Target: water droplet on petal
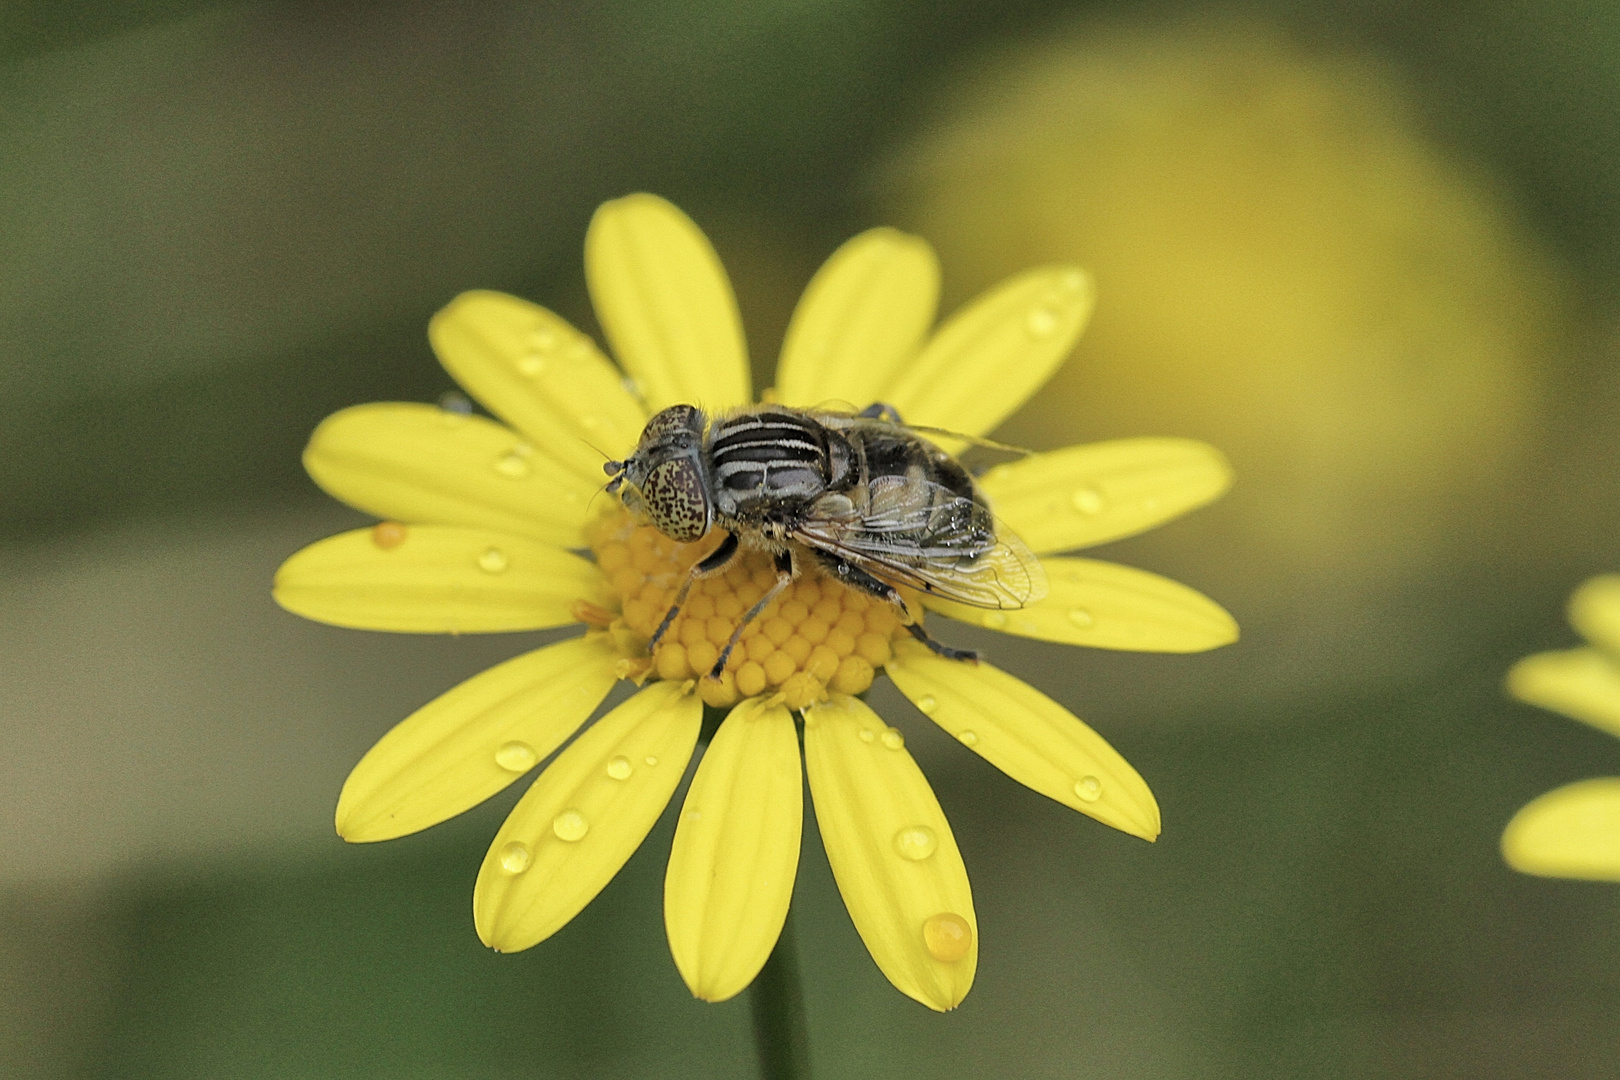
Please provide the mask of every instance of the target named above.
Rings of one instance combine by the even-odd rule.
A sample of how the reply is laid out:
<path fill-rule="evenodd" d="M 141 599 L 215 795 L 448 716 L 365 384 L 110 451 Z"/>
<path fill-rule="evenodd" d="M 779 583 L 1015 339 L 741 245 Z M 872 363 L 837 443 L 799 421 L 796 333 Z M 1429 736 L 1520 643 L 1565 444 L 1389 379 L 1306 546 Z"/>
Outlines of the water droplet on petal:
<path fill-rule="evenodd" d="M 701 821 L 702 817 L 702 811 L 698 809 L 689 809 L 684 811 L 682 815 L 685 820 L 696 822 Z"/>
<path fill-rule="evenodd" d="M 859 730 L 858 736 L 862 742 L 871 743 L 875 740 L 876 735 L 871 729 L 863 728 Z"/>
<path fill-rule="evenodd" d="M 601 427 L 603 422 L 601 418 L 593 414 L 588 414 L 580 417 L 580 423 L 588 430 L 595 430 Z"/>
<path fill-rule="evenodd" d="M 1071 503 L 1075 510 L 1085 514 L 1092 515 L 1101 512 L 1105 505 L 1105 499 L 1101 492 L 1094 487 L 1087 486 L 1076 489 L 1071 496 Z"/>
<path fill-rule="evenodd" d="M 1069 609 L 1068 618 L 1073 624 L 1081 628 L 1089 628 L 1095 625 L 1095 619 L 1087 609 L 1077 607 Z"/>
<path fill-rule="evenodd" d="M 622 385 L 627 392 L 633 396 L 639 398 L 642 394 L 642 388 L 638 381 L 630 377 L 625 377 L 622 381 Z"/>
<path fill-rule="evenodd" d="M 517 362 L 517 366 L 521 374 L 533 378 L 543 373 L 546 366 L 545 357 L 531 352 L 520 357 Z"/>
<path fill-rule="evenodd" d="M 920 711 L 928 715 L 934 713 L 937 708 L 937 701 L 935 697 L 931 695 L 923 695 L 914 702 Z"/>
<path fill-rule="evenodd" d="M 381 521 L 374 526 L 371 534 L 373 543 L 379 548 L 389 550 L 400 546 L 407 537 L 407 528 L 403 523 L 392 521 Z"/>
<path fill-rule="evenodd" d="M 557 815 L 554 819 L 552 827 L 554 834 L 560 839 L 566 842 L 577 842 L 585 836 L 589 829 L 589 823 L 583 814 L 576 809 L 568 809 Z"/>
<path fill-rule="evenodd" d="M 502 847 L 499 858 L 502 868 L 507 872 L 513 874 L 520 874 L 528 869 L 531 861 L 531 853 L 529 848 L 521 842 L 514 841 L 508 843 Z"/>
<path fill-rule="evenodd" d="M 455 391 L 448 391 L 440 396 L 437 401 L 438 407 L 445 412 L 457 416 L 466 416 L 471 414 L 473 410 L 472 402 L 465 395 Z"/>
<path fill-rule="evenodd" d="M 556 347 L 558 340 L 557 332 L 549 327 L 540 327 L 532 332 L 529 336 L 529 345 L 538 352 L 547 352 Z"/>
<path fill-rule="evenodd" d="M 1044 306 L 1033 309 L 1026 318 L 1026 328 L 1031 336 L 1039 338 L 1050 336 L 1057 328 L 1059 321 L 1058 315 L 1049 308 Z"/>
<path fill-rule="evenodd" d="M 496 471 L 505 476 L 516 479 L 528 476 L 532 470 L 532 466 L 526 458 L 514 451 L 508 453 L 497 460 L 495 464 Z"/>
<path fill-rule="evenodd" d="M 890 750 L 900 750 L 904 745 L 904 737 L 902 733 L 896 729 L 890 728 L 883 732 L 881 739 L 883 745 Z"/>
<path fill-rule="evenodd" d="M 1002 612 L 996 611 L 987 613 L 983 617 L 983 625 L 993 629 L 999 629 L 1005 627 L 1008 621 L 1008 617 Z"/>
<path fill-rule="evenodd" d="M 649 755 L 644 758 L 644 760 L 647 766 L 652 767 L 657 765 L 659 760 L 656 756 Z"/>
<path fill-rule="evenodd" d="M 512 741 L 504 744 L 496 751 L 495 758 L 498 765 L 502 768 L 515 773 L 526 772 L 538 762 L 538 755 L 530 745 L 521 741 Z"/>
<path fill-rule="evenodd" d="M 947 963 L 953 963 L 967 956 L 972 946 L 972 928 L 962 916 L 951 912 L 942 912 L 929 917 L 923 924 L 923 939 L 928 952 L 937 960 Z"/>
<path fill-rule="evenodd" d="M 973 746 L 980 740 L 976 732 L 970 729 L 963 729 L 956 736 L 961 743 L 967 746 Z"/>
<path fill-rule="evenodd" d="M 1085 282 L 1085 276 L 1080 270 L 1070 270 L 1061 277 L 1060 284 L 1065 290 L 1074 291 L 1080 289 Z"/>
<path fill-rule="evenodd" d="M 478 565 L 480 569 L 488 573 L 497 574 L 504 572 L 508 566 L 507 556 L 500 549 L 492 547 L 485 550 L 478 558 Z"/>
<path fill-rule="evenodd" d="M 608 762 L 606 769 L 607 775 L 616 780 L 626 780 L 632 775 L 633 767 L 627 757 L 621 756 L 616 756 Z"/>
<path fill-rule="evenodd" d="M 1074 790 L 1077 797 L 1086 802 L 1095 802 L 1100 798 L 1102 791 L 1101 781 L 1096 776 L 1086 776 L 1074 783 Z"/>
<path fill-rule="evenodd" d="M 918 825 L 902 829 L 894 835 L 894 844 L 897 851 L 903 858 L 912 861 L 919 861 L 929 858 L 938 848 L 938 839 L 935 831 L 926 826 Z"/>

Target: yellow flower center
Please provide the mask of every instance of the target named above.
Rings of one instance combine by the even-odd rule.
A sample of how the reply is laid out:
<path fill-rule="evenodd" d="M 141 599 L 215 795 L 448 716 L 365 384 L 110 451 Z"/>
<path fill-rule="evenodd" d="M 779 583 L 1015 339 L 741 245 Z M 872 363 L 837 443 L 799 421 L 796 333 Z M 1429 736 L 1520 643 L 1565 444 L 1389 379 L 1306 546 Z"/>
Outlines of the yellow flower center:
<path fill-rule="evenodd" d="M 698 692 L 707 703 L 721 708 L 774 689 L 790 709 L 801 709 L 825 697 L 828 689 L 855 695 L 869 688 L 876 672 L 890 659 L 892 640 L 907 633 L 893 606 L 843 585 L 802 561 L 800 575 L 745 627 L 720 679 L 706 678 L 743 616 L 777 581 L 770 556 L 759 551 L 740 551 L 723 572 L 698 579 L 647 665 L 645 674 L 671 680 L 698 678 Z M 721 533 L 692 544 L 677 544 L 649 526 L 639 526 L 617 506 L 596 520 L 589 539 L 599 567 L 621 601 L 621 627 L 644 647 L 674 601 L 692 566 L 719 546 Z"/>

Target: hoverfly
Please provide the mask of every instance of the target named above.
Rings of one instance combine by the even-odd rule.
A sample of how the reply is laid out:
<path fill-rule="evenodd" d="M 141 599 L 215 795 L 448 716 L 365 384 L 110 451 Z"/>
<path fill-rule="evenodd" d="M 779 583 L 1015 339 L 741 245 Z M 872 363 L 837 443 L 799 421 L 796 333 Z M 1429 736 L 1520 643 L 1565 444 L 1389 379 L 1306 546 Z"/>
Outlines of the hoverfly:
<path fill-rule="evenodd" d="M 1017 609 L 1044 597 L 1047 583 L 1039 562 L 1015 535 L 999 526 L 969 472 L 957 460 L 906 426 L 891 407 L 879 404 L 856 413 L 775 405 L 744 406 L 711 419 L 696 405 L 674 405 L 654 415 L 645 426 L 636 449 L 626 461 L 607 461 L 608 491 L 618 495 L 633 517 L 678 542 L 696 542 L 718 526 L 728 534 L 717 549 L 693 567 L 648 645 L 654 648 L 679 612 L 695 579 L 722 571 L 741 549 L 761 550 L 775 557 L 776 583 L 742 617 L 710 673 L 718 678 L 745 628 L 799 574 L 805 557 L 844 585 L 864 591 L 895 606 L 912 636 L 943 657 L 973 661 L 977 654 L 939 644 L 926 633 L 908 607 L 899 586 L 980 608 Z"/>

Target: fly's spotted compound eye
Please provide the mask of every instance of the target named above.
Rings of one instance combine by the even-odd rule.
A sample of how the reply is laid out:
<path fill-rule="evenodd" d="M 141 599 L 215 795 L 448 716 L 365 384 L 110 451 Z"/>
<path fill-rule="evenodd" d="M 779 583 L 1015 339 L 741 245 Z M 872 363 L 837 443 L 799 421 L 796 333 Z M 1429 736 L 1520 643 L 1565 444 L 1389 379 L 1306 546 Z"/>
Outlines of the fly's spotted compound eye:
<path fill-rule="evenodd" d="M 659 465 L 650 472 L 641 487 L 640 494 L 650 521 L 663 534 L 679 542 L 691 542 L 702 538 L 709 530 L 712 510 L 699 465 L 690 458 L 679 458 Z"/>

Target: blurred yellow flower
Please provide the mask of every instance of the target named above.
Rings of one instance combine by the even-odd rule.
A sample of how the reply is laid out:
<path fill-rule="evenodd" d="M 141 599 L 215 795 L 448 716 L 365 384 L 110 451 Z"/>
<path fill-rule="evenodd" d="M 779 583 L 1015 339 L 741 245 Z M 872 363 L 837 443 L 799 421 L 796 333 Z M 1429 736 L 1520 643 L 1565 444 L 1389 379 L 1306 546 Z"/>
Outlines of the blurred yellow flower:
<path fill-rule="evenodd" d="M 1591 643 L 1588 647 L 1533 655 L 1518 662 L 1508 673 L 1507 690 L 1519 700 L 1553 710 L 1620 737 L 1620 574 L 1595 577 L 1578 588 L 1569 602 L 1570 623 Z M 1576 782 L 1550 791 L 1521 808 L 1506 826 L 1501 841 L 1504 858 L 1517 871 L 1544 876 L 1620 881 L 1620 777 L 1605 777 Z"/>
<path fill-rule="evenodd" d="M 586 275 L 593 303 L 626 378 L 586 336 L 549 311 L 503 293 L 464 293 L 432 320 L 429 337 L 446 370 L 505 424 L 434 406 L 388 403 L 351 407 L 319 425 L 304 456 L 309 474 L 331 495 L 384 520 L 301 550 L 278 571 L 274 596 L 288 610 L 332 625 L 407 632 L 489 632 L 585 625 L 585 635 L 518 656 L 444 693 L 388 732 L 352 771 L 337 804 L 337 832 L 352 842 L 384 840 L 426 828 L 484 801 L 558 750 L 495 836 L 474 887 L 475 924 L 483 942 L 503 952 L 528 948 L 560 929 L 604 887 L 644 839 L 674 792 L 696 747 L 704 704 L 731 708 L 695 772 L 678 824 L 665 882 L 665 922 L 676 967 L 697 997 L 722 1001 L 746 987 L 765 962 L 786 918 L 802 835 L 801 763 L 793 712 L 803 717 L 803 756 L 825 849 L 854 924 L 883 973 L 904 993 L 940 1011 L 960 1003 L 975 976 L 978 937 L 968 878 L 948 823 L 901 737 L 858 698 L 879 671 L 955 739 L 1033 790 L 1148 841 L 1159 833 L 1159 808 L 1139 774 L 1096 733 L 1055 702 L 993 666 L 942 659 L 909 639 L 892 610 L 811 571 L 752 623 L 720 680 L 695 680 L 773 577 L 767 558 L 745 555 L 703 582 L 651 656 L 646 643 L 689 568 L 714 542 L 680 545 L 631 520 L 614 499 L 599 499 L 603 456 L 628 453 L 650 413 L 683 401 L 722 411 L 751 401 L 741 324 L 726 274 L 704 234 L 672 204 L 643 193 L 604 204 L 586 234 Z M 1090 279 L 1069 265 L 1029 269 L 974 300 L 931 335 L 940 273 L 926 242 L 877 228 L 846 242 L 810 282 L 785 338 L 773 399 L 792 405 L 883 400 L 912 421 L 979 435 L 1026 401 L 1066 356 L 1091 311 Z M 1146 437 L 1070 448 L 1002 465 L 980 479 L 1001 518 L 1041 555 L 1101 543 L 1145 530 L 1215 498 L 1230 484 L 1227 463 L 1213 448 L 1190 440 Z M 1238 632 L 1229 614 L 1194 590 L 1145 572 L 1095 560 L 1045 557 L 1048 597 L 1017 612 L 983 611 L 929 599 L 928 609 L 1017 635 L 1103 648 L 1188 652 L 1230 643 Z M 642 688 L 569 742 L 620 678 Z"/>

